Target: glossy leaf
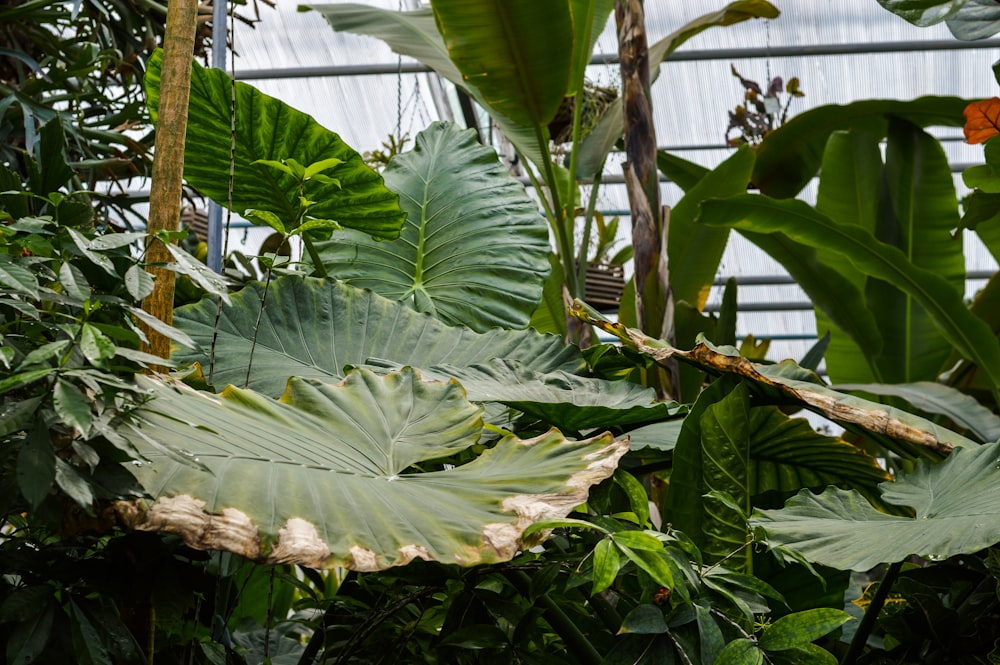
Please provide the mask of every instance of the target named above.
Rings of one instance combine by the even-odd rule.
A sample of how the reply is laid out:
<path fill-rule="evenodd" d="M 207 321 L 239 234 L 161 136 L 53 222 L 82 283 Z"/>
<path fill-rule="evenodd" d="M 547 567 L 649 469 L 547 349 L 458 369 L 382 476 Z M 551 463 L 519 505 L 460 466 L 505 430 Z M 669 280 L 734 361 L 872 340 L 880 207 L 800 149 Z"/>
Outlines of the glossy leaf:
<path fill-rule="evenodd" d="M 1000 494 L 996 490 L 1000 477 L 1000 444 L 986 444 L 975 448 L 957 449 L 943 462 L 918 461 L 915 471 L 880 486 L 882 502 L 912 510 L 912 516 L 890 515 L 876 510 L 858 492 L 829 488 L 818 496 L 806 491 L 794 496 L 782 510 L 762 511 L 750 521 L 765 530 L 770 544 L 786 547 L 812 561 L 842 569 L 865 571 L 880 563 L 896 562 L 914 554 L 934 560 L 960 554 L 971 554 L 1000 541 Z"/>
<path fill-rule="evenodd" d="M 810 643 L 834 630 L 850 620 L 851 616 L 842 610 L 830 608 L 815 608 L 783 616 L 766 628 L 759 640 L 759 647 L 767 651 L 784 651 Z"/>
<path fill-rule="evenodd" d="M 715 665 L 761 665 L 764 661 L 764 655 L 752 640 L 745 638 L 738 638 L 727 644 L 715 662 Z"/>
<path fill-rule="evenodd" d="M 569 86 L 574 41 L 573 20 L 568 0 L 542 4 L 532 0 L 491 0 L 487 2 L 471 3 L 460 0 L 439 0 L 432 5 L 437 24 L 452 61 L 471 87 L 478 89 L 489 106 L 523 126 L 545 125 L 553 118 Z"/>
<path fill-rule="evenodd" d="M 535 371 L 544 372 L 556 369 L 579 371 L 585 366 L 578 349 L 566 346 L 559 337 L 532 332 L 494 329 L 481 334 L 465 327 L 452 327 L 426 314 L 417 313 L 405 305 L 335 281 L 284 277 L 271 282 L 259 332 L 255 333 L 263 286 L 251 284 L 233 296 L 233 306 L 223 308 L 219 329 L 213 381 L 217 385 L 244 385 L 252 348 L 253 360 L 249 388 L 277 397 L 283 391 L 289 375 L 334 380 L 342 379 L 346 365 L 361 365 L 374 358 L 418 367 L 446 364 L 464 366 L 500 357 L 528 362 Z M 175 311 L 175 323 L 205 349 L 196 352 L 175 349 L 173 358 L 181 362 L 200 362 L 208 374 L 217 303 L 213 297 Z"/>
<path fill-rule="evenodd" d="M 618 634 L 660 634 L 667 633 L 669 629 L 664 619 L 663 610 L 654 604 L 641 604 L 636 607 L 624 618 Z"/>
<path fill-rule="evenodd" d="M 415 149 L 394 158 L 384 173 L 386 185 L 400 194 L 400 205 L 408 216 L 399 240 L 380 243 L 358 232 L 335 232 L 329 241 L 316 244 L 329 276 L 408 304 L 454 325 L 466 325 L 481 332 L 493 327 L 524 328 L 541 299 L 543 283 L 549 270 L 550 245 L 545 221 L 521 184 L 511 177 L 492 150 L 478 143 L 474 130 L 459 130 L 453 123 L 436 122 L 417 135 Z"/>
<path fill-rule="evenodd" d="M 898 248 L 878 241 L 859 227 L 839 225 L 801 201 L 781 201 L 761 196 L 746 195 L 723 200 L 706 201 L 702 207 L 701 221 L 708 224 L 721 225 L 763 233 L 781 232 L 797 242 L 811 247 L 841 253 L 844 258 L 873 277 L 889 283 L 905 293 L 926 309 L 930 318 L 952 345 L 965 357 L 979 364 L 996 383 L 1000 386 L 1000 343 L 986 324 L 971 313 L 962 301 L 962 297 L 944 277 L 911 264 Z"/>
<path fill-rule="evenodd" d="M 64 422 L 78 430 L 84 437 L 88 435 L 93 418 L 90 402 L 84 394 L 73 384 L 60 378 L 53 387 L 53 404 L 57 414 Z"/>
<path fill-rule="evenodd" d="M 621 566 L 618 550 L 610 539 L 605 538 L 598 542 L 593 552 L 592 595 L 596 595 L 610 586 L 616 578 Z"/>
<path fill-rule="evenodd" d="M 363 162 L 360 154 L 344 143 L 337 134 L 321 126 L 311 117 L 243 82 L 236 82 L 236 132 L 235 171 L 232 207 L 238 214 L 250 208 L 271 211 L 287 222 L 297 220 L 300 204 L 299 183 L 294 176 L 277 173 L 258 160 L 286 160 L 290 158 L 307 166 L 333 157 L 344 162 L 328 174 L 340 181 L 340 187 L 314 178 L 304 184 L 304 197 L 313 202 L 308 212 L 314 217 L 335 220 L 344 226 L 384 239 L 397 238 L 405 216 L 399 208 L 397 195 L 385 187 L 380 176 Z M 232 80 L 221 69 L 206 69 L 194 62 L 192 75 L 185 156 L 185 179 L 200 191 L 225 206 L 229 197 L 228 180 L 218 175 L 227 172 L 230 161 Z M 149 60 L 145 77 L 149 107 L 155 122 L 159 101 L 159 82 L 162 54 L 158 51 Z"/>
<path fill-rule="evenodd" d="M 118 514 L 131 529 L 174 532 L 195 548 L 228 550 L 259 562 L 294 563 L 317 568 L 343 567 L 368 571 L 404 564 L 416 558 L 467 565 L 508 559 L 525 546 L 521 533 L 532 521 L 563 516 L 585 500 L 589 486 L 611 475 L 628 446 L 607 434 L 572 443 L 554 430 L 528 441 L 507 436 L 473 461 L 453 469 L 423 473 L 403 473 L 413 465 L 456 453 L 476 443 L 483 432 L 479 409 L 468 402 L 459 383 L 423 382 L 411 368 L 384 378 L 360 369 L 336 385 L 293 378 L 280 401 L 231 386 L 218 396 L 147 379 L 139 381 L 156 396 L 139 410 L 135 423 L 120 431 L 150 461 L 132 469 L 155 502 L 118 503 Z M 190 459 L 179 461 L 161 451 L 168 445 Z"/>
<path fill-rule="evenodd" d="M 846 105 L 833 105 L 818 107 L 799 114 L 777 129 L 769 133 L 758 147 L 752 182 L 759 187 L 762 193 L 778 198 L 794 197 L 817 173 L 828 138 L 833 131 L 851 129 L 861 130 L 883 137 L 888 130 L 888 117 L 898 117 L 921 127 L 936 126 L 962 127 L 963 123 L 962 111 L 969 101 L 952 97 L 924 97 L 911 101 L 881 100 L 866 100 Z"/>

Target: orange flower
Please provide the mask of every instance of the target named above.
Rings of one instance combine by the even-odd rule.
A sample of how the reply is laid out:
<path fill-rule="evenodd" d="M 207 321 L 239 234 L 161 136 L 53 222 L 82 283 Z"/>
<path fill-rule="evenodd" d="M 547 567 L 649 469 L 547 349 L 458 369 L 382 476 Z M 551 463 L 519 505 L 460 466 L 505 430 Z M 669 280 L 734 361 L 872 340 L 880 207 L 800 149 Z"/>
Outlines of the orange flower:
<path fill-rule="evenodd" d="M 967 143 L 972 144 L 982 143 L 996 135 L 1000 134 L 1000 98 L 994 96 L 993 98 L 971 103 L 964 110 L 965 123 L 964 132 Z"/>

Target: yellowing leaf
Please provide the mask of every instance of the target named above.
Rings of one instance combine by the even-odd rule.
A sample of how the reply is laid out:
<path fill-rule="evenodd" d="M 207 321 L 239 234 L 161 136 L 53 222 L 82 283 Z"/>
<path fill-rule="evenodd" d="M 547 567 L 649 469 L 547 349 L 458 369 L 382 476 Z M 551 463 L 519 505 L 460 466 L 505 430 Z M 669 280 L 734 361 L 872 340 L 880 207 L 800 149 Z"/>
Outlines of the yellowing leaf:
<path fill-rule="evenodd" d="M 996 135 L 1000 134 L 1000 98 L 994 97 L 986 100 L 970 103 L 964 110 L 965 123 L 964 132 L 967 143 L 972 144 L 982 143 Z"/>

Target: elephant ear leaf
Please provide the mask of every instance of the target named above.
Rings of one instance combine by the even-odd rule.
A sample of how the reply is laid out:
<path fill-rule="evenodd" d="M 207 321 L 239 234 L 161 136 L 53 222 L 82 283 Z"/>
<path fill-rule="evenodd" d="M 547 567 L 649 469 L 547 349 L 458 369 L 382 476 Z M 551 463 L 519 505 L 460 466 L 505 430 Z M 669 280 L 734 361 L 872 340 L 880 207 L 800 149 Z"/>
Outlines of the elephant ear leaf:
<path fill-rule="evenodd" d="M 379 243 L 358 232 L 335 232 L 330 241 L 317 245 L 328 275 L 406 304 L 455 325 L 466 325 L 481 332 L 493 327 L 525 328 L 542 297 L 543 284 L 549 272 L 549 241 L 547 225 L 523 187 L 503 168 L 494 151 L 479 144 L 473 130 L 460 130 L 453 123 L 437 122 L 418 134 L 414 150 L 395 157 L 384 172 L 386 184 L 401 195 L 401 205 L 408 215 L 399 240 Z"/>
<path fill-rule="evenodd" d="M 892 515 L 877 511 L 858 492 L 831 488 L 818 495 L 803 490 L 779 510 L 760 511 L 751 521 L 753 526 L 765 530 L 769 544 L 794 551 L 809 560 L 845 570 L 866 571 L 880 563 L 898 562 L 913 554 L 935 560 L 978 551 L 1000 541 L 1000 495 L 997 491 L 1000 475 L 997 465 L 1000 442 L 973 448 L 956 449 L 944 462 L 919 461 L 914 471 L 897 481 L 880 484 L 883 502 L 908 510 L 909 515 Z"/>
<path fill-rule="evenodd" d="M 342 225 L 381 239 L 397 239 L 405 216 L 399 205 L 398 196 L 385 186 L 381 176 L 363 162 L 361 156 L 333 132 L 323 127 L 310 116 L 242 82 L 235 82 L 235 135 L 231 127 L 233 82 L 223 70 L 204 68 L 193 62 L 185 156 L 185 179 L 200 191 L 224 206 L 229 198 L 228 179 L 218 177 L 229 170 L 231 142 L 235 138 L 232 210 L 240 215 L 249 209 L 273 213 L 287 225 L 297 217 L 302 196 L 312 202 L 308 213 L 315 218 L 333 220 Z M 151 116 L 157 121 L 162 51 L 157 51 L 150 59 L 145 79 Z M 296 163 L 308 167 L 339 160 L 336 167 L 306 181 L 302 193 L 292 168 L 285 172 L 267 164 Z"/>
<path fill-rule="evenodd" d="M 478 442 L 483 430 L 480 408 L 468 402 L 458 382 L 424 382 L 412 368 L 382 377 L 363 369 L 352 373 L 338 385 L 293 378 L 279 401 L 248 390 L 229 387 L 219 396 L 140 377 L 139 382 L 154 395 L 122 433 L 147 460 L 132 469 L 154 501 L 121 502 L 116 506 L 122 522 L 133 529 L 178 534 L 190 547 L 234 552 L 261 563 L 293 563 L 316 568 L 342 567 L 370 572 L 404 564 L 416 558 L 465 565 L 508 560 L 525 545 L 523 531 L 536 520 L 563 517 L 586 500 L 589 488 L 612 474 L 629 443 L 606 434 L 571 442 L 554 429 L 531 440 L 508 436 L 466 465 L 414 474 L 414 465 L 453 455 Z"/>

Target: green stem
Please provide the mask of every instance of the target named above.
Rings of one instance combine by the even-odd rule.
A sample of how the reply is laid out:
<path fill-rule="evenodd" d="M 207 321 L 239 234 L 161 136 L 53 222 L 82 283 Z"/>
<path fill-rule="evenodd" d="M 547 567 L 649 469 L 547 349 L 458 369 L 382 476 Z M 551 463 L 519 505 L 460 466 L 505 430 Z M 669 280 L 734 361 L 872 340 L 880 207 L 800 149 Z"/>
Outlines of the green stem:
<path fill-rule="evenodd" d="M 578 664 L 585 665 L 599 665 L 603 661 L 603 657 L 590 642 L 579 628 L 547 594 L 543 594 L 536 601 L 544 608 L 546 619 L 555 632 L 562 638 L 568 650 Z M 530 578 L 524 573 L 520 571 L 507 571 L 506 575 L 523 596 L 530 599 Z"/>
<path fill-rule="evenodd" d="M 304 245 L 314 265 L 314 276 L 321 278 L 327 278 L 328 274 L 320 256 L 311 239 L 306 233 L 302 233 L 302 237 Z"/>
<path fill-rule="evenodd" d="M 599 171 L 594 177 L 592 187 L 585 214 L 583 237 L 581 241 L 580 257 L 577 268 L 578 272 L 577 277 L 578 284 L 581 290 L 585 293 L 586 289 L 586 273 L 588 261 L 587 255 L 593 223 L 594 211 L 596 207 L 597 195 L 600 185 L 602 173 Z M 596 260 L 601 257 L 595 257 Z"/>
<path fill-rule="evenodd" d="M 897 562 L 889 565 L 862 619 L 846 653 L 840 661 L 840 665 L 855 665 L 858 658 L 862 653 L 888 595 L 901 570 L 902 562 Z"/>
<path fill-rule="evenodd" d="M 552 198 L 551 210 L 553 214 L 552 224 L 556 237 L 559 252 L 563 267 L 567 287 L 573 297 L 580 297 L 576 275 L 575 255 L 572 240 L 572 227 L 568 224 L 562 205 L 558 185 L 552 163 L 547 139 L 543 133 L 541 125 L 535 124 L 536 140 L 541 151 L 544 168 L 543 178 Z M 544 193 L 536 187 L 540 197 L 544 199 Z"/>

